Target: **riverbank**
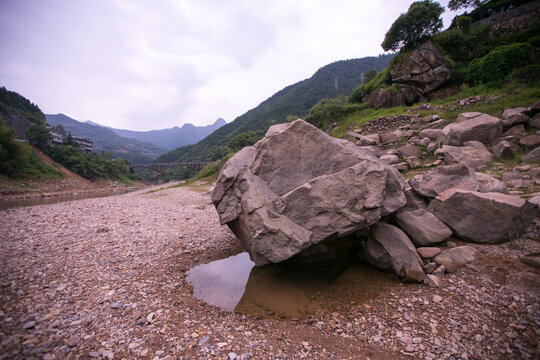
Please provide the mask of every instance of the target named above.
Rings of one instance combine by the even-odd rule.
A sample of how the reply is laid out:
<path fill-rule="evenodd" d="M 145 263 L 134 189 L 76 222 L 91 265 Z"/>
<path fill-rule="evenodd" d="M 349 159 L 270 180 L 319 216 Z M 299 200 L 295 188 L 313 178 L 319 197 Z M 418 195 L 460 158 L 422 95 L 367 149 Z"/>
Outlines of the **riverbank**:
<path fill-rule="evenodd" d="M 328 301 L 328 307 L 302 317 L 281 319 L 249 316 L 222 311 L 195 298 L 185 275 L 193 266 L 225 258 L 243 251 L 231 232 L 220 224 L 208 193 L 183 187 L 149 192 L 154 187 L 122 195 L 30 207 L 14 208 L 0 212 L 0 359 L 129 359 L 137 357 L 148 359 L 221 359 L 238 357 L 244 359 L 434 359 L 535 358 L 539 353 L 537 340 L 540 332 L 540 271 L 519 262 L 519 256 L 537 246 L 537 241 L 496 245 L 471 245 L 478 249 L 478 260 L 445 277 L 441 288 L 399 282 L 370 298 L 355 302 L 355 294 L 344 294 L 344 300 Z"/>

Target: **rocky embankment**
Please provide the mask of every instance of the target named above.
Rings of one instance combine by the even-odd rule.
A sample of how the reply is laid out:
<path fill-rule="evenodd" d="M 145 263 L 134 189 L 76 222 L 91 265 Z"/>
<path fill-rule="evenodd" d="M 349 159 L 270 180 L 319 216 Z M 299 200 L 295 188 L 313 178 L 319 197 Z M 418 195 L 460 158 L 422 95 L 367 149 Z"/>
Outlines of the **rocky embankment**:
<path fill-rule="evenodd" d="M 137 357 L 148 359 L 389 359 L 419 358 L 424 359 L 524 359 L 538 357 L 537 339 L 540 330 L 539 275 L 537 270 L 519 261 L 519 256 L 538 245 L 533 240 L 525 240 L 517 246 L 471 244 L 476 250 L 476 260 L 443 277 L 441 286 L 437 288 L 403 282 L 362 302 L 354 301 L 354 294 L 334 299 L 335 305 L 298 319 L 275 319 L 255 318 L 221 311 L 194 298 L 191 287 L 185 280 L 185 274 L 192 266 L 227 257 L 241 251 L 240 245 L 226 228 L 221 226 L 208 194 L 177 188 L 146 194 L 139 192 L 109 197 L 2 211 L 0 218 L 0 297 L 0 359 L 129 359 Z"/>

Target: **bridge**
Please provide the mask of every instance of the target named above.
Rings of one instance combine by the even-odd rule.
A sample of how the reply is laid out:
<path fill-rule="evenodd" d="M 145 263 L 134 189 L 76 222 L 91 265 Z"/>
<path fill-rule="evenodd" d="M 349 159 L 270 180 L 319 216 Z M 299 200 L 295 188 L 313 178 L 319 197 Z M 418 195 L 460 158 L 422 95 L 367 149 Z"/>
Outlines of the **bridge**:
<path fill-rule="evenodd" d="M 130 169 L 139 167 L 140 168 L 150 168 L 158 172 L 158 184 L 162 184 L 162 172 L 170 167 L 183 166 L 193 170 L 196 172 L 200 171 L 204 166 L 211 162 L 182 162 L 180 163 L 160 163 L 138 164 L 129 164 Z"/>

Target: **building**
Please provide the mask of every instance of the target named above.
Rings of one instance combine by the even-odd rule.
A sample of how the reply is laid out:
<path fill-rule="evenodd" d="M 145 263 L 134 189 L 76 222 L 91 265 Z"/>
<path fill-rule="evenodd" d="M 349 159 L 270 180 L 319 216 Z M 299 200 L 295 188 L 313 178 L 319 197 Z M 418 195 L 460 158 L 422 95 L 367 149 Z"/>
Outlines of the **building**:
<path fill-rule="evenodd" d="M 48 141 L 48 145 L 51 146 L 57 145 L 61 145 L 64 143 L 63 140 L 62 134 L 56 130 L 56 129 L 49 125 L 47 125 L 47 129 L 49 133 L 52 137 L 52 139 Z"/>
<path fill-rule="evenodd" d="M 89 140 L 89 139 L 76 136 L 72 136 L 73 141 L 78 143 L 80 145 L 79 148 L 83 151 L 89 153 L 93 151 L 93 141 Z"/>

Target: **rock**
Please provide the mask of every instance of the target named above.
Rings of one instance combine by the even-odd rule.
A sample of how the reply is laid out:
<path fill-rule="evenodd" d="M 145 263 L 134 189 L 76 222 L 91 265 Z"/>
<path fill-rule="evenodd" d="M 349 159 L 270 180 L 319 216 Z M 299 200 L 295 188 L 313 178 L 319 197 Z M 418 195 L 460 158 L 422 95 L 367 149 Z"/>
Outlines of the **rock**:
<path fill-rule="evenodd" d="M 378 134 L 360 135 L 356 134 L 356 136 L 355 136 L 358 140 L 356 144 L 361 146 L 364 145 L 376 145 L 380 144 L 380 138 Z"/>
<path fill-rule="evenodd" d="M 435 140 L 442 134 L 442 130 L 440 129 L 423 129 L 425 130 L 421 130 L 419 134 L 422 137 L 426 137 L 430 139 Z"/>
<path fill-rule="evenodd" d="M 512 127 L 503 133 L 502 137 L 513 136 L 523 137 L 527 135 L 527 132 L 523 124 L 519 124 Z"/>
<path fill-rule="evenodd" d="M 434 295 L 432 299 L 432 300 L 434 303 L 438 303 L 442 301 L 443 299 L 442 297 L 438 295 Z"/>
<path fill-rule="evenodd" d="M 537 217 L 540 217 L 540 195 L 538 195 L 528 200 L 528 201 L 532 203 L 537 205 Z"/>
<path fill-rule="evenodd" d="M 235 360 L 239 357 L 238 356 L 236 353 L 232 352 L 231 351 L 228 355 L 228 360 Z"/>
<path fill-rule="evenodd" d="M 446 268 L 445 265 L 440 265 L 433 271 L 433 275 L 438 276 L 436 277 L 442 278 L 446 272 Z"/>
<path fill-rule="evenodd" d="M 35 321 L 29 321 L 23 324 L 22 328 L 26 330 L 33 329 L 35 327 L 36 323 Z"/>
<path fill-rule="evenodd" d="M 407 144 L 402 146 L 397 149 L 398 154 L 404 157 L 410 157 L 414 156 L 416 157 L 420 156 L 421 152 L 419 147 L 415 145 L 411 144 Z"/>
<path fill-rule="evenodd" d="M 414 246 L 407 236 L 401 229 L 389 224 L 379 222 L 371 227 L 368 238 L 363 247 L 363 255 L 368 263 L 374 266 L 387 271 L 392 271 L 399 276 L 411 280 L 422 282 L 425 276 L 422 267 L 422 262 L 416 251 Z"/>
<path fill-rule="evenodd" d="M 370 95 L 369 100 L 373 107 L 380 108 L 387 108 L 399 106 L 406 105 L 406 100 L 402 93 L 395 91 L 391 91 L 384 89 L 380 89 Z"/>
<path fill-rule="evenodd" d="M 429 259 L 433 258 L 439 254 L 441 253 L 441 249 L 437 247 L 419 247 L 421 248 L 417 248 L 417 251 L 420 256 L 425 259 Z"/>
<path fill-rule="evenodd" d="M 441 285 L 441 278 L 440 278 L 437 276 L 431 274 L 427 274 L 424 279 L 424 284 L 431 287 L 440 287 Z"/>
<path fill-rule="evenodd" d="M 505 183 L 502 181 L 488 174 L 479 172 L 475 172 L 476 177 L 480 184 L 481 185 L 480 190 L 482 192 L 498 192 L 508 194 L 508 191 Z"/>
<path fill-rule="evenodd" d="M 409 186 L 404 189 L 404 193 L 406 198 L 406 204 L 400 210 L 404 211 L 409 210 L 423 209 L 427 209 L 427 202 L 415 191 Z"/>
<path fill-rule="evenodd" d="M 73 335 L 68 338 L 67 345 L 70 347 L 75 347 L 79 345 L 80 341 L 80 337 L 77 335 Z"/>
<path fill-rule="evenodd" d="M 467 241 L 478 243 L 491 244 L 503 242 L 520 236 L 527 228 L 536 214 L 537 206 L 524 199 L 499 193 L 486 193 L 457 189 L 449 189 L 441 194 L 431 201 L 428 210 L 448 226 L 460 238 Z"/>
<path fill-rule="evenodd" d="M 418 175 L 408 181 L 410 185 L 418 194 L 428 198 L 433 198 L 445 191 L 451 188 L 456 188 L 477 191 L 480 189 L 480 182 L 477 180 L 475 172 L 463 164 L 440 166 L 429 172 L 421 175 Z"/>
<path fill-rule="evenodd" d="M 390 67 L 391 72 L 392 82 L 403 95 L 407 104 L 411 104 L 426 96 L 446 83 L 451 78 L 451 72 L 445 60 L 431 40 L 429 40 L 406 56 L 402 57 Z"/>
<path fill-rule="evenodd" d="M 520 107 L 516 108 L 511 108 L 503 110 L 502 119 L 502 125 L 506 128 L 512 127 L 517 124 L 527 123 L 529 119 L 527 115 L 525 115 L 528 109 L 524 107 Z"/>
<path fill-rule="evenodd" d="M 513 159 L 515 155 L 515 151 L 512 146 L 508 141 L 503 140 L 493 147 L 492 152 L 493 150 L 493 154 L 496 158 L 503 159 Z"/>
<path fill-rule="evenodd" d="M 390 165 L 396 164 L 400 162 L 399 157 L 396 155 L 382 155 L 379 159 Z"/>
<path fill-rule="evenodd" d="M 435 151 L 436 155 L 444 155 L 444 162 L 447 164 L 463 164 L 473 169 L 479 169 L 485 167 L 486 162 L 493 160 L 493 156 L 490 152 L 486 150 L 482 150 L 475 147 L 467 146 L 463 147 L 459 147 L 444 145 Z"/>
<path fill-rule="evenodd" d="M 430 274 L 437 268 L 437 264 L 435 262 L 431 262 L 426 264 L 423 266 L 423 269 L 426 274 Z"/>
<path fill-rule="evenodd" d="M 414 169 L 422 167 L 422 165 L 418 157 L 414 156 L 410 156 L 408 157 L 407 157 L 406 161 L 410 169 Z"/>
<path fill-rule="evenodd" d="M 328 238 L 344 237 L 362 229 L 366 229 L 382 217 L 392 213 L 404 205 L 406 200 L 403 191 L 405 184 L 402 176 L 393 168 L 348 141 L 333 138 L 301 119 L 291 123 L 272 126 L 264 138 L 254 145 L 243 149 L 225 163 L 220 172 L 212 197 L 222 224 L 227 224 L 236 235 L 256 265 L 281 262 Z"/>
<path fill-rule="evenodd" d="M 528 107 L 527 112 L 529 116 L 534 116 L 540 113 L 540 100 L 535 102 Z"/>
<path fill-rule="evenodd" d="M 403 135 L 403 132 L 399 130 L 395 130 L 397 131 L 393 131 L 385 133 L 379 134 L 380 138 L 380 142 L 383 144 L 387 144 L 396 142 L 402 139 Z"/>
<path fill-rule="evenodd" d="M 537 113 L 529 122 L 529 126 L 535 129 L 540 129 L 540 115 L 538 114 Z"/>
<path fill-rule="evenodd" d="M 522 155 L 522 160 L 528 162 L 533 162 L 540 161 L 540 147 L 537 147 L 529 152 L 529 153 L 523 156 Z"/>
<path fill-rule="evenodd" d="M 501 137 L 502 131 L 501 120 L 490 115 L 477 113 L 471 113 L 475 115 L 473 116 L 469 113 L 466 113 L 459 116 L 471 115 L 471 116 L 468 120 L 459 122 L 459 118 L 455 123 L 448 125 L 442 129 L 442 133 L 440 139 L 442 142 L 449 145 L 458 146 L 462 145 L 465 141 L 474 140 L 479 141 L 485 144 L 490 144 L 494 140 Z"/>
<path fill-rule="evenodd" d="M 440 119 L 438 120 L 428 124 L 424 125 L 418 129 L 420 132 L 420 134 L 423 130 L 428 129 L 433 129 L 442 130 L 443 127 L 449 124 L 449 121 L 444 119 Z"/>
<path fill-rule="evenodd" d="M 439 255 L 434 258 L 435 262 L 440 265 L 444 265 L 446 272 L 451 273 L 456 271 L 460 267 L 475 260 L 476 249 L 470 246 L 460 246 L 442 251 Z"/>
<path fill-rule="evenodd" d="M 428 153 L 433 152 L 440 147 L 440 143 L 438 142 L 431 142 L 427 145 L 426 150 Z"/>
<path fill-rule="evenodd" d="M 405 171 L 409 170 L 409 164 L 406 162 L 401 162 L 397 164 L 395 164 L 391 165 L 399 171 Z"/>
<path fill-rule="evenodd" d="M 520 145 L 528 149 L 531 149 L 536 148 L 540 146 L 540 136 L 538 135 L 530 135 L 520 139 Z"/>
<path fill-rule="evenodd" d="M 423 209 L 419 209 L 411 211 L 400 211 L 395 214 L 396 221 L 400 228 L 404 230 L 409 236 L 413 243 L 417 246 L 427 246 L 441 242 L 445 240 L 452 235 L 452 231 L 431 213 Z"/>
<path fill-rule="evenodd" d="M 523 263 L 529 266 L 539 269 L 540 267 L 540 254 L 536 253 L 538 254 L 529 255 L 521 257 L 520 260 Z"/>

